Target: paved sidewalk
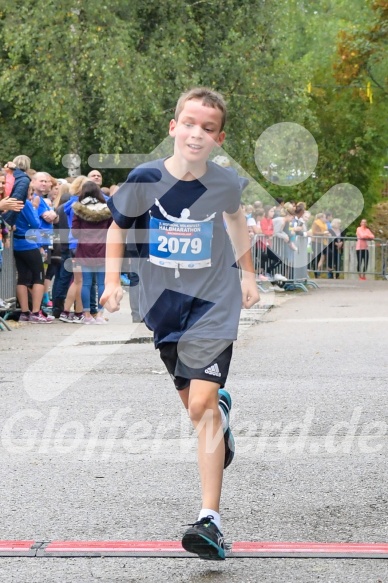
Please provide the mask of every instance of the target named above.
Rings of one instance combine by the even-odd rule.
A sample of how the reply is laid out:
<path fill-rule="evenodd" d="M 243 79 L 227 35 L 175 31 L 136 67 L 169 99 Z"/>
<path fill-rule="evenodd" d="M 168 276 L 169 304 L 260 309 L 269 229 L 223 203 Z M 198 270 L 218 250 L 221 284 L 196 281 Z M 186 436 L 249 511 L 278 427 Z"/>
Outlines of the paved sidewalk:
<path fill-rule="evenodd" d="M 51 325 L 19 325 L 11 332 L 0 332 L 0 354 L 2 385 L 0 461 L 2 469 L 0 539 L 71 540 L 176 540 L 198 513 L 199 493 L 196 465 L 195 438 L 168 377 L 143 325 L 131 324 L 127 305 L 122 313 L 112 315 L 107 326 L 82 326 L 57 322 Z M 387 511 L 387 405 L 386 395 L 388 328 L 387 282 L 321 281 L 319 289 L 307 293 L 282 294 L 278 306 L 267 312 L 260 323 L 241 329 L 228 382 L 234 401 L 232 420 L 237 446 L 236 460 L 225 474 L 222 515 L 224 533 L 228 541 L 269 541 L 386 542 L 388 538 Z M 388 570 L 385 560 L 358 560 L 231 559 L 220 565 L 191 559 L 0 559 L 0 581 L 35 582 L 147 581 L 282 582 L 386 582 Z"/>

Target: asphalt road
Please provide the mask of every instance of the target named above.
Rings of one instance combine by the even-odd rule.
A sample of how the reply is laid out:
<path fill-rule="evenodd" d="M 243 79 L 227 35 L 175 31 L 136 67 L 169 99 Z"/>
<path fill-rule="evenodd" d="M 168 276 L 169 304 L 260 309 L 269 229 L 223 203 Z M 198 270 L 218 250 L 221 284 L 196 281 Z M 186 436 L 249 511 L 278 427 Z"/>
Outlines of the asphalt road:
<path fill-rule="evenodd" d="M 186 524 L 195 520 L 200 506 L 195 450 L 195 438 L 169 379 L 143 325 L 133 325 L 127 308 L 111 317 L 108 326 L 81 326 L 56 322 L 50 326 L 23 324 L 0 334 L 0 356 L 2 397 L 0 458 L 1 462 L 0 539 L 69 540 L 179 540 Z M 222 507 L 223 530 L 227 541 L 268 541 L 387 542 L 387 471 L 388 427 L 387 410 L 388 282 L 355 282 L 322 282 L 320 290 L 289 294 L 257 324 L 243 329 L 236 346 L 228 386 L 234 400 L 232 420 L 237 448 L 235 461 L 225 474 Z M 230 559 L 220 564 L 191 559 L 124 558 L 86 559 L 0 558 L 0 581 L 24 583 L 111 582 L 289 582 L 388 583 L 388 560 L 282 559 Z"/>

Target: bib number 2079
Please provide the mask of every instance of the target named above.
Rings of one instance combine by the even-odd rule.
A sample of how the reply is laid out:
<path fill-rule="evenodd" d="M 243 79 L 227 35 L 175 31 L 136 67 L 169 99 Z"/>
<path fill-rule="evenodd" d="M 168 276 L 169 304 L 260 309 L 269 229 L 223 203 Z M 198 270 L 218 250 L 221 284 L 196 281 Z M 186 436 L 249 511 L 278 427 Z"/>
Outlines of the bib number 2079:
<path fill-rule="evenodd" d="M 162 235 L 158 237 L 159 246 L 158 244 L 158 251 L 165 253 L 175 254 L 179 253 L 183 255 L 189 253 L 196 254 L 200 254 L 202 250 L 202 242 L 200 238 L 196 237 L 192 239 L 187 237 L 167 237 Z"/>

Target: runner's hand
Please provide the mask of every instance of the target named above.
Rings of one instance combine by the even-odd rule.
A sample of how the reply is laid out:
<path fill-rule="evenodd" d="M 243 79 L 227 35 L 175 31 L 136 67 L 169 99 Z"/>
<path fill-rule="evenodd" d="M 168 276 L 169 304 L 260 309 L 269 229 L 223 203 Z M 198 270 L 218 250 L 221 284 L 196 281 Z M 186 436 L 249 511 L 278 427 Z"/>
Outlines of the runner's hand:
<path fill-rule="evenodd" d="M 251 277 L 248 279 L 243 277 L 241 282 L 242 296 L 242 302 L 243 308 L 247 309 L 251 307 L 255 304 L 260 301 L 260 296 L 255 279 L 255 277 Z"/>
<path fill-rule="evenodd" d="M 100 304 L 105 307 L 108 311 L 112 313 L 120 309 L 120 303 L 123 296 L 123 292 L 122 288 L 120 284 L 107 284 L 102 295 L 100 299 Z"/>

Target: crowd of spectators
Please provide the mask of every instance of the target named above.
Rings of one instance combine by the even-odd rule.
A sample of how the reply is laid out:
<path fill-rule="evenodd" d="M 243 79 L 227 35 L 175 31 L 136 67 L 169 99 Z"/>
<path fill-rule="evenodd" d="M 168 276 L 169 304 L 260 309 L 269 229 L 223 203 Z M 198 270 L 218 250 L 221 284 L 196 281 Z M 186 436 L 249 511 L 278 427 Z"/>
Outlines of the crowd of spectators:
<path fill-rule="evenodd" d="M 103 293 L 105 245 L 107 231 L 112 219 L 105 201 L 118 190 L 119 185 L 103 186 L 101 171 L 93 169 L 85 176 L 54 178 L 48 172 L 32 170 L 29 157 L 21 155 L 4 165 L 0 172 L 0 269 L 3 248 L 10 246 L 10 231 L 13 230 L 13 250 L 17 272 L 16 296 L 20 309 L 20 322 L 49 323 L 56 318 L 66 323 L 99 324 L 106 323 L 99 299 Z M 265 281 L 271 281 L 276 291 L 283 291 L 283 282 L 288 278 L 278 272 L 283 260 L 276 251 L 280 240 L 289 258 L 298 252 L 302 237 L 306 239 L 309 258 L 309 269 L 318 279 L 325 271 L 328 278 L 338 278 L 341 271 L 344 233 L 341 228 L 341 219 L 333 217 L 331 210 L 311 216 L 303 202 L 285 202 L 283 198 L 276 198 L 276 205 L 263 205 L 260 201 L 242 206 L 247 220 L 247 226 L 256 250 L 256 264 L 258 285 Z M 138 290 L 137 258 L 134 245 L 128 242 L 121 276 L 122 284 L 129 287 L 133 322 L 140 322 Z M 363 219 L 357 231 L 357 269 L 360 279 L 364 281 L 369 259 L 368 242 L 375 237 Z M 0 310 L 7 308 L 6 302 L 0 298 Z"/>
<path fill-rule="evenodd" d="M 102 185 L 102 174 L 97 170 L 92 170 L 88 175 L 56 179 L 46 172 L 31 170 L 31 160 L 26 156 L 19 156 L 0 169 L 0 259 L 2 248 L 10 245 L 10 231 L 12 231 L 13 249 L 17 274 L 16 295 L 20 310 L 19 321 L 44 324 L 49 324 L 57 318 L 64 323 L 107 324 L 99 299 L 103 293 L 105 272 L 105 250 L 107 231 L 112 220 L 106 201 L 117 189 L 117 184 L 105 189 Z M 129 270 L 130 259 L 127 259 L 128 272 L 122 274 L 122 283 L 130 287 L 130 297 L 133 321 L 140 321 L 138 310 L 138 275 Z M 0 310 L 11 307 L 4 300 L 0 299 Z"/>
<path fill-rule="evenodd" d="M 303 202 L 285 202 L 283 198 L 278 197 L 275 205 L 264 205 L 258 200 L 252 205 L 242 205 L 247 221 L 248 229 L 258 251 L 256 267 L 258 273 L 257 278 L 259 282 L 269 280 L 275 283 L 275 291 L 281 291 L 276 284 L 285 279 L 274 273 L 282 262 L 276 252 L 279 247 L 279 240 L 287 247 L 286 255 L 291 265 L 293 254 L 298 253 L 302 238 L 307 239 L 306 252 L 309 270 L 314 273 L 315 278 L 319 278 L 326 271 L 328 279 L 339 278 L 342 269 L 343 239 L 346 235 L 341 226 L 341 218 L 335 218 L 330 210 L 312 216 Z M 369 257 L 368 242 L 375 237 L 367 226 L 367 221 L 363 218 L 357 230 L 357 242 L 356 246 L 357 260 L 357 269 L 360 280 L 365 280 Z"/>

